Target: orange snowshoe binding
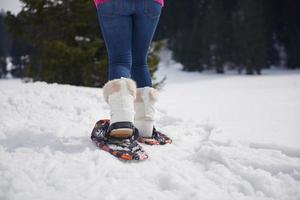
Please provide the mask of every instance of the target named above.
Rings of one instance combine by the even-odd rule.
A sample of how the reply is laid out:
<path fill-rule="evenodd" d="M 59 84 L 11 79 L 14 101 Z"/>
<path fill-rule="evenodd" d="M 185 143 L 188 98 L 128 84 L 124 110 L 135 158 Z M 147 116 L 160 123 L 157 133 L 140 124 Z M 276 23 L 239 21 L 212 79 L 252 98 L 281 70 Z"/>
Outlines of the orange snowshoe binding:
<path fill-rule="evenodd" d="M 144 137 L 140 136 L 138 139 L 139 142 L 142 143 L 149 145 L 160 145 L 171 144 L 172 142 L 172 140 L 164 134 L 156 130 L 154 126 L 153 129 L 152 136 L 150 137 Z"/>

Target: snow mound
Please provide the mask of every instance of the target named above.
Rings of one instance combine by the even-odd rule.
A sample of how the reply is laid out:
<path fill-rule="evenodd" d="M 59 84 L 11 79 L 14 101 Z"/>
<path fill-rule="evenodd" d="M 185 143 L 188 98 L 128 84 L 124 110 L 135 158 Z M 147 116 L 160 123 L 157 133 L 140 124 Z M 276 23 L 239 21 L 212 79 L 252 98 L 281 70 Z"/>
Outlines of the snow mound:
<path fill-rule="evenodd" d="M 18 80 L 0 80 L 0 87 L 0 185 L 0 199 L 11 200 L 15 199 L 30 200 L 50 199 L 79 200 L 87 199 L 91 200 L 138 199 L 193 199 L 213 200 L 218 199 L 273 200 L 300 200 L 300 151 L 294 149 L 287 152 L 277 146 L 258 144 L 248 145 L 230 141 L 225 142 L 213 140 L 211 136 L 218 132 L 218 127 L 212 123 L 205 121 L 196 122 L 168 115 L 168 111 L 158 106 L 157 127 L 173 139 L 174 144 L 163 146 L 144 146 L 150 157 L 148 161 L 138 162 L 126 162 L 118 160 L 107 153 L 96 148 L 89 138 L 91 130 L 98 119 L 108 117 L 108 108 L 101 95 L 101 89 L 87 88 L 38 82 L 25 84 Z"/>

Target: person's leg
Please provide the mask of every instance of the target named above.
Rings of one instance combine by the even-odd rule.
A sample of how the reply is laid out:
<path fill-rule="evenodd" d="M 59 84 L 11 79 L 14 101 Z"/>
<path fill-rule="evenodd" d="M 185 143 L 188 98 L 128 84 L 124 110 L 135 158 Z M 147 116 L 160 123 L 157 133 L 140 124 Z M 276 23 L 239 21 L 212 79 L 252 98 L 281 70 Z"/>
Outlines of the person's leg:
<path fill-rule="evenodd" d="M 123 77 L 130 78 L 130 71 L 132 63 L 132 51 L 131 53 L 132 45 L 132 15 L 126 15 L 122 9 L 125 2 L 115 0 L 111 0 L 113 1 L 106 2 L 100 5 L 98 9 L 98 16 L 101 29 L 107 50 L 109 59 L 109 80 L 117 79 Z"/>
<path fill-rule="evenodd" d="M 156 27 L 158 23 L 161 11 L 161 5 L 153 0 L 140 0 L 136 2 L 136 12 L 133 18 L 133 29 L 132 36 L 133 34 L 132 45 L 132 61 L 131 76 L 136 82 L 138 88 L 149 86 L 150 88 L 152 85 L 152 81 L 147 62 L 147 56 L 149 47 L 155 31 Z"/>
<path fill-rule="evenodd" d="M 147 56 L 149 47 L 155 31 L 156 27 L 158 23 L 161 11 L 161 5 L 153 0 L 141 0 L 137 2 L 137 10 L 134 16 L 133 25 L 132 57 L 132 63 L 131 74 L 132 78 L 136 81 L 137 85 L 137 97 L 134 105 L 135 109 L 135 113 L 134 124 L 139 129 L 140 136 L 147 137 L 151 137 L 153 132 L 155 112 L 155 103 L 157 98 L 156 91 L 152 86 L 152 81 L 147 62 Z"/>
<path fill-rule="evenodd" d="M 108 104 L 110 109 L 110 120 L 100 120 L 96 125 L 92 133 L 91 139 L 95 142 L 97 146 L 117 157 L 127 160 L 144 160 L 148 158 L 148 156 L 137 142 L 138 133 L 133 123 L 134 121 L 134 101 L 136 97 L 136 84 L 130 77 L 130 72 L 132 57 L 131 58 L 132 48 L 132 12 L 135 0 L 111 0 L 98 6 L 98 14 L 102 32 L 108 52 L 109 58 L 109 81 L 103 86 L 103 97 Z"/>
<path fill-rule="evenodd" d="M 111 0 L 100 5 L 98 9 L 98 13 L 100 25 L 107 49 L 109 58 L 109 81 L 103 86 L 103 95 L 110 108 L 110 137 L 124 138 L 131 137 L 134 130 L 133 126 L 134 116 L 134 101 L 136 94 L 136 85 L 134 81 L 130 79 L 130 74 L 132 59 L 131 53 L 132 45 L 132 17 L 126 8 L 130 7 L 130 2 L 121 0 Z"/>

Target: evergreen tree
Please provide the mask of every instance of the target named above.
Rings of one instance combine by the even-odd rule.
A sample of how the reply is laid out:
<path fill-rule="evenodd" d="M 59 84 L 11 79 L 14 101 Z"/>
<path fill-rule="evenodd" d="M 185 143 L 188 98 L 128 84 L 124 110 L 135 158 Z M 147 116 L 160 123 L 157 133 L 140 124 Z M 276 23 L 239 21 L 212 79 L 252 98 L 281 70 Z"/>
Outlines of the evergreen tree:
<path fill-rule="evenodd" d="M 299 23 L 300 15 L 300 3 L 299 1 L 289 0 L 285 0 L 283 4 L 282 19 L 283 24 L 282 33 L 281 37 L 286 49 L 287 57 L 287 67 L 291 69 L 296 69 L 294 68 L 300 67 L 300 21 Z"/>
<path fill-rule="evenodd" d="M 98 23 L 97 14 L 92 0 L 78 0 L 74 1 L 64 0 L 21 0 L 24 6 L 20 13 L 16 16 L 9 13 L 7 19 L 10 29 L 19 40 L 27 42 L 33 49 L 30 53 L 30 59 L 25 71 L 25 75 L 34 78 L 34 80 L 40 80 L 50 82 L 64 83 L 76 85 L 93 86 L 102 86 L 107 82 L 108 60 L 105 45 L 101 36 Z M 157 64 L 159 59 L 156 54 L 149 59 L 151 64 L 151 69 L 155 69 Z"/>
<path fill-rule="evenodd" d="M 260 0 L 239 0 L 238 8 L 234 16 L 234 36 L 236 53 L 235 54 L 235 59 L 238 64 L 240 70 L 244 67 L 246 70 L 246 74 L 252 74 L 255 72 L 259 74 L 262 67 L 266 66 L 266 37 L 263 14 L 263 8 Z"/>
<path fill-rule="evenodd" d="M 224 1 L 220 0 L 211 0 L 206 8 L 205 12 L 202 37 L 204 45 L 204 58 L 207 65 L 215 69 L 217 73 L 224 73 L 223 67 L 224 61 L 224 57 L 223 55 L 224 51 L 224 47 L 225 31 L 227 27 L 226 19 L 224 8 Z"/>
<path fill-rule="evenodd" d="M 9 56 L 9 53 L 11 45 L 11 39 L 9 34 L 7 30 L 7 28 L 5 22 L 5 14 L 1 12 L 0 13 L 0 57 L 5 57 Z"/>
<path fill-rule="evenodd" d="M 107 61 L 105 47 L 102 41 L 99 37 L 99 33 L 95 9 L 91 1 L 85 0 L 68 1 L 66 0 L 62 1 L 56 0 L 52 1 L 48 0 L 22 0 L 24 6 L 21 12 L 16 16 L 9 14 L 7 20 L 11 30 L 18 38 L 31 44 L 34 49 L 31 53 L 29 63 L 26 67 L 25 76 L 33 77 L 36 80 L 41 80 L 49 82 L 65 83 L 74 85 L 97 86 L 103 85 L 106 81 Z"/>
<path fill-rule="evenodd" d="M 217 73 L 224 73 L 223 67 L 225 63 L 230 63 L 230 69 L 237 67 L 240 72 L 245 69 L 247 74 L 260 73 L 261 69 L 273 65 L 279 65 L 286 53 L 287 61 L 286 67 L 291 68 L 296 68 L 300 66 L 299 62 L 300 42 L 299 36 L 300 2 L 291 0 L 216 0 L 196 0 L 186 1 L 174 0 L 170 3 L 167 2 L 162 15 L 161 22 L 158 28 L 158 38 L 167 38 L 169 47 L 173 52 L 175 60 L 181 62 L 184 66 L 184 70 L 197 71 L 201 71 L 207 69 L 215 69 Z"/>

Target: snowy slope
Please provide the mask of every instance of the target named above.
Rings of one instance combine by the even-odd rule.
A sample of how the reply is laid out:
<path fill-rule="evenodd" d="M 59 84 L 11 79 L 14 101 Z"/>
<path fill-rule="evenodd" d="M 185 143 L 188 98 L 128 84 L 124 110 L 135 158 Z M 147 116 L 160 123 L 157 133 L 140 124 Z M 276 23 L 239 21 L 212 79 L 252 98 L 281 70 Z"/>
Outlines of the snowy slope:
<path fill-rule="evenodd" d="M 238 131 L 231 127 L 232 120 L 242 119 L 238 127 L 246 132 L 260 129 L 263 131 L 271 129 L 274 125 L 268 121 L 269 113 L 264 119 L 265 112 L 261 112 L 262 117 L 268 125 L 255 128 L 254 124 L 250 127 L 245 122 L 245 118 L 236 116 L 241 108 L 238 103 L 246 104 L 246 99 L 236 102 L 233 96 L 235 92 L 223 84 L 227 83 L 238 90 L 241 83 L 245 83 L 255 94 L 259 94 L 263 88 L 267 87 L 264 92 L 273 93 L 271 89 L 280 85 L 284 96 L 275 103 L 288 106 L 280 111 L 282 115 L 289 115 L 290 124 L 281 125 L 295 138 L 300 124 L 290 125 L 300 119 L 292 109 L 299 109 L 298 102 L 294 100 L 299 94 L 292 95 L 293 91 L 299 92 L 299 81 L 295 80 L 295 85 L 281 85 L 287 78 L 281 79 L 276 76 L 259 77 L 266 81 L 258 88 L 250 82 L 232 76 L 221 78 L 222 84 L 217 82 L 218 78 L 195 79 L 200 74 L 179 72 L 170 67 L 161 69 L 159 77 L 168 72 L 168 83 L 161 93 L 161 100 L 158 106 L 157 127 L 174 139 L 173 145 L 161 146 L 144 146 L 150 157 L 146 162 L 122 162 L 107 153 L 97 149 L 88 138 L 96 120 L 108 116 L 108 108 L 101 95 L 101 89 L 42 83 L 23 83 L 19 80 L 0 80 L 0 199 L 7 200 L 21 199 L 26 200 L 62 199 L 69 200 L 159 199 L 224 200 L 238 199 L 257 200 L 263 199 L 300 200 L 300 150 L 293 146 L 288 135 L 285 143 L 278 143 L 270 141 L 268 145 L 256 140 L 258 134 L 252 138 L 252 143 L 236 142 L 234 134 L 225 132 L 231 130 Z M 254 108 L 261 109 L 261 102 L 250 99 L 253 103 Z M 250 116 L 253 109 L 243 107 Z M 267 97 L 269 93 L 262 93 L 260 100 Z M 219 91 L 215 89 L 212 93 L 207 90 L 218 87 Z M 223 119 L 228 119 L 224 124 L 220 123 Z M 230 110 L 232 115 L 225 117 Z M 226 107 L 220 102 L 227 103 Z M 223 97 L 222 101 L 216 98 Z M 190 101 L 183 99 L 189 97 Z M 217 108 L 212 108 L 215 103 Z M 272 111 L 270 106 L 268 112 Z"/>

